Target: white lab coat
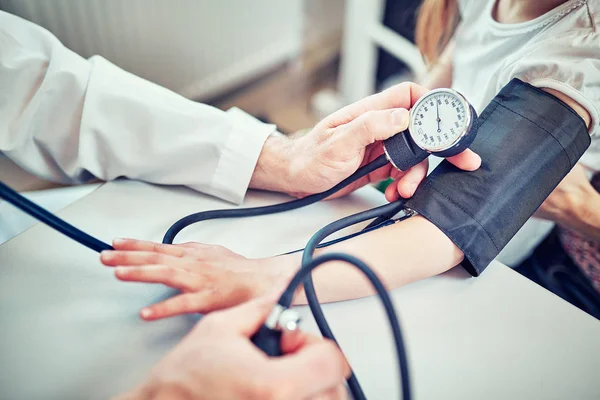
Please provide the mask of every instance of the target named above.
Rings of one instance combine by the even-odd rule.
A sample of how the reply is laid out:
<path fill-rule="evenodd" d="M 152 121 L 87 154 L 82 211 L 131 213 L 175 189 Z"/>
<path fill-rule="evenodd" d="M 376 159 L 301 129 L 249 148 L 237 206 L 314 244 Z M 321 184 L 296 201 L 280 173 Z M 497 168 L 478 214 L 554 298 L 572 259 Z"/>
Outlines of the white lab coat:
<path fill-rule="evenodd" d="M 97 55 L 86 60 L 63 46 L 50 32 L 28 21 L 0 11 L 0 151 L 29 172 L 49 180 L 60 182 L 83 182 L 94 177 L 109 181 L 121 176 L 160 184 L 184 185 L 238 204 L 242 202 L 257 160 L 267 136 L 275 132 L 275 126 L 263 123 L 236 108 L 224 112 L 213 107 L 191 101 L 166 89 L 126 72 Z"/>

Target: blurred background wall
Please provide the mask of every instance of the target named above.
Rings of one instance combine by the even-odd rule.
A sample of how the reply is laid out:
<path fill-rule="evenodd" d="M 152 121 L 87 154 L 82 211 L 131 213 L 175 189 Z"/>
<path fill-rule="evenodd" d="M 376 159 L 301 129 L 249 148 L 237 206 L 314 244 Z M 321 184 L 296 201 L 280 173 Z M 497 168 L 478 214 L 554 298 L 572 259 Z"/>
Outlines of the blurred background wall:
<path fill-rule="evenodd" d="M 191 98 L 206 98 L 230 89 L 268 70 L 278 64 L 297 57 L 302 47 L 303 0 L 229 0 L 225 1 L 203 0 L 20 0 L 2 0 L 1 4 L 4 10 L 26 18 L 46 28 L 56 35 L 66 46 L 85 57 L 99 54 L 127 70 Z"/>
<path fill-rule="evenodd" d="M 317 48 L 339 39 L 342 25 L 344 0 L 229 0 L 225 1 L 201 0 L 0 0 L 2 9 L 30 20 L 46 28 L 56 35 L 66 46 L 85 57 L 99 54 L 123 68 L 175 91 L 187 97 L 202 100 L 221 94 L 255 78 L 286 62 L 297 60 L 305 47 Z M 321 58 L 331 58 L 331 54 L 322 54 Z"/>

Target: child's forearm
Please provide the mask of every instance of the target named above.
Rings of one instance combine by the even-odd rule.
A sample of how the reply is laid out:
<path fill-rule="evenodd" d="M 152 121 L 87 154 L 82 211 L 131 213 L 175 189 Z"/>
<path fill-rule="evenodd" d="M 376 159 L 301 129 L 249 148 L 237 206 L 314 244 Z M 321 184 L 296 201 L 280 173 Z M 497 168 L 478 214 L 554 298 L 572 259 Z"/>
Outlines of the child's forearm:
<path fill-rule="evenodd" d="M 356 256 L 372 267 L 390 290 L 408 283 L 436 275 L 448 270 L 462 261 L 463 254 L 437 227 L 422 217 L 418 216 L 318 250 L 316 255 L 328 252 L 343 252 Z M 331 262 L 320 267 L 313 273 L 315 284 L 319 298 L 323 302 L 340 301 L 368 296 L 374 293 L 370 284 L 361 273 L 353 267 L 340 262 L 336 263 Z M 273 267 L 283 269 L 283 273 L 291 275 L 299 268 L 302 254 L 297 253 L 272 259 Z M 296 298 L 296 304 L 306 304 L 306 298 L 302 290 Z"/>

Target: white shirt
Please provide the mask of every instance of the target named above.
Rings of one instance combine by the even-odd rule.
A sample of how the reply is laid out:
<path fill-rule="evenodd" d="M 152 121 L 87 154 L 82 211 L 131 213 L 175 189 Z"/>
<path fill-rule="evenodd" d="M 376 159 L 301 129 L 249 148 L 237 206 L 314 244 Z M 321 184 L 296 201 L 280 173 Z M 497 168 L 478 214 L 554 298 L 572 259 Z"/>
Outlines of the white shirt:
<path fill-rule="evenodd" d="M 552 88 L 565 94 L 583 106 L 590 114 L 592 121 L 591 126 L 592 144 L 580 162 L 597 172 L 600 168 L 600 0 L 570 0 L 534 20 L 515 24 L 502 24 L 495 21 L 492 16 L 493 7 L 497 0 L 458 0 L 462 21 L 455 35 L 456 42 L 453 64 L 453 87 L 467 97 L 478 112 L 482 111 L 502 88 L 506 84 L 515 77 L 538 87 Z"/>
<path fill-rule="evenodd" d="M 84 59 L 65 47 L 48 31 L 23 19 L 0 11 L 0 151 L 29 172 L 49 180 L 60 182 L 82 182 L 94 177 L 109 181 L 121 176 L 159 184 L 182 185 L 237 203 L 242 202 L 265 139 L 275 131 L 275 126 L 263 123 L 236 108 L 225 112 L 187 99 L 159 86 L 128 73 L 99 56 Z"/>
<path fill-rule="evenodd" d="M 555 89 L 567 95 L 585 108 L 591 116 L 590 130 L 592 141 L 591 145 L 580 161 L 591 170 L 600 171 L 600 31 L 600 0 L 570 0 L 534 20 L 515 24 L 502 24 L 495 21 L 492 14 L 496 0 L 459 0 L 461 23 L 455 35 L 456 43 L 453 64 L 453 87 L 467 97 L 479 114 L 514 76 L 535 86 Z M 503 262 L 514 266 L 524 259 L 537 245 L 553 226 L 550 222 L 531 219 L 512 240 L 498 258 Z"/>

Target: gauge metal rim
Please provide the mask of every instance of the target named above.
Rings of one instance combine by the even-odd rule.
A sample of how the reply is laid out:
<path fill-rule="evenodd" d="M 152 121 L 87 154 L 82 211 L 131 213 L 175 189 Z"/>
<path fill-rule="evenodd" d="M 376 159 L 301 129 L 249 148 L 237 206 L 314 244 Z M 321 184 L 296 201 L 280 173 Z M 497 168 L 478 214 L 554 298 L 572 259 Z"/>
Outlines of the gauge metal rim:
<path fill-rule="evenodd" d="M 438 88 L 430 91 L 421 97 L 413 106 L 410 111 L 409 122 L 410 120 L 409 129 L 408 129 L 414 144 L 423 150 L 433 154 L 451 149 L 457 145 L 464 137 L 468 135 L 471 129 L 473 121 L 472 109 L 469 103 L 463 95 L 456 90 L 445 88 Z M 415 111 L 419 106 L 422 103 L 432 96 L 433 96 L 439 93 L 446 93 L 455 96 L 462 104 L 465 110 L 465 116 L 466 120 L 465 127 L 452 143 L 443 148 L 435 149 L 429 149 L 421 146 L 415 135 L 413 133 Z"/>

